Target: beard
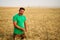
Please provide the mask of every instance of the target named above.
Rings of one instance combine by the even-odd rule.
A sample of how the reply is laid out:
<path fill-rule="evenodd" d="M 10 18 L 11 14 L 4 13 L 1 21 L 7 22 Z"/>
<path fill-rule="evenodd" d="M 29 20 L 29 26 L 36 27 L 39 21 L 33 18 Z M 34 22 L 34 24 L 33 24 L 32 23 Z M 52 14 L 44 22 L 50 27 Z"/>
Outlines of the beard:
<path fill-rule="evenodd" d="M 23 13 L 19 13 L 19 15 L 23 15 Z"/>

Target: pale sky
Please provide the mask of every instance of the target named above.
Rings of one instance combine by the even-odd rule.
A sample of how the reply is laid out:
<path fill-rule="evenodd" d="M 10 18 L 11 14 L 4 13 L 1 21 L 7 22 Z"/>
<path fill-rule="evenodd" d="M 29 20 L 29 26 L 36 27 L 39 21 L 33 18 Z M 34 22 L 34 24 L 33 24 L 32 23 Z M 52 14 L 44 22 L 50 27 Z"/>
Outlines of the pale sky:
<path fill-rule="evenodd" d="M 0 6 L 5 6 L 8 7 L 6 6 L 11 7 L 56 7 L 60 8 L 60 0 L 0 0 Z"/>

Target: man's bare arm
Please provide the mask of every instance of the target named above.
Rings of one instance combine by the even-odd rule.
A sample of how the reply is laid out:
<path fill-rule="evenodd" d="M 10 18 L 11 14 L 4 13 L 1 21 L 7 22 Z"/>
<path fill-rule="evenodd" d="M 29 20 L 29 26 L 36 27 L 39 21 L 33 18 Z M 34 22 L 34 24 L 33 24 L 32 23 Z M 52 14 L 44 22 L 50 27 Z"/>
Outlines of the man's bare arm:
<path fill-rule="evenodd" d="M 14 26 L 19 29 L 24 31 L 24 29 L 19 27 L 16 22 L 13 22 Z"/>
<path fill-rule="evenodd" d="M 25 25 L 25 29 L 27 32 L 26 22 L 25 20 L 24 25 Z"/>

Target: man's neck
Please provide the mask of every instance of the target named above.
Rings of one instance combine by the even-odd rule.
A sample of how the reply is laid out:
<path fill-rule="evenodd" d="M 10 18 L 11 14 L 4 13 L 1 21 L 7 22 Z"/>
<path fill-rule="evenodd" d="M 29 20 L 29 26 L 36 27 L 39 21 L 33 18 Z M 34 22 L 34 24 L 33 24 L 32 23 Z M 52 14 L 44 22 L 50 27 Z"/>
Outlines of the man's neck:
<path fill-rule="evenodd" d="M 18 15 L 24 15 L 19 13 L 18 13 Z"/>

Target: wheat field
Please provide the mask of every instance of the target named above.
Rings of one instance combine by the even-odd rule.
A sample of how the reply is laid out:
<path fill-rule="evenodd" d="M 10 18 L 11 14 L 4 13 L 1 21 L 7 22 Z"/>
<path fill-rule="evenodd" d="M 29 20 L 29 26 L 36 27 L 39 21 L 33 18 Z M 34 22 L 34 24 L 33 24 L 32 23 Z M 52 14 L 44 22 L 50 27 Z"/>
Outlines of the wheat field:
<path fill-rule="evenodd" d="M 27 7 L 25 8 L 26 10 L 24 14 L 27 18 L 26 22 L 27 20 L 26 24 L 27 22 L 27 30 L 28 30 L 26 34 L 27 38 L 27 40 L 60 40 L 60 8 L 45 8 L 35 7 L 37 8 L 31 7 Z M 14 27 L 13 24 L 12 20 L 13 14 L 14 16 L 17 12 L 18 14 L 19 7 L 0 7 L 0 40 L 12 40 L 13 32 Z"/>

